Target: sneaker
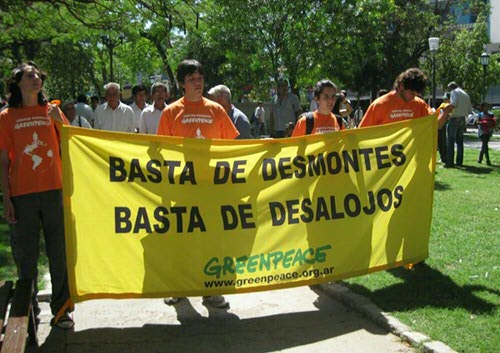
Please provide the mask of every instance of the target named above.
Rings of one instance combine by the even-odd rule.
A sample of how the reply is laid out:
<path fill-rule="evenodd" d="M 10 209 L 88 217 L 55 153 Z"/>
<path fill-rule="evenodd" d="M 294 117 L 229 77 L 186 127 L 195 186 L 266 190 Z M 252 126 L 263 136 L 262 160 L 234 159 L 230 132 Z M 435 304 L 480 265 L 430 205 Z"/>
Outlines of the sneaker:
<path fill-rule="evenodd" d="M 203 303 L 211 306 L 217 308 L 229 308 L 229 304 L 222 295 L 217 295 L 215 296 L 204 296 L 203 299 Z"/>
<path fill-rule="evenodd" d="M 56 323 L 55 320 L 55 318 L 52 319 L 50 324 L 52 325 L 50 326 L 56 326 L 62 329 L 70 329 L 74 327 L 74 322 L 68 312 L 65 312 L 59 319 Z"/>
<path fill-rule="evenodd" d="M 178 303 L 182 298 L 183 297 L 167 297 L 169 298 L 164 298 L 164 303 L 168 305 L 174 305 Z"/>
<path fill-rule="evenodd" d="M 492 163 L 489 161 L 488 161 L 485 163 L 489 166 L 492 166 Z"/>

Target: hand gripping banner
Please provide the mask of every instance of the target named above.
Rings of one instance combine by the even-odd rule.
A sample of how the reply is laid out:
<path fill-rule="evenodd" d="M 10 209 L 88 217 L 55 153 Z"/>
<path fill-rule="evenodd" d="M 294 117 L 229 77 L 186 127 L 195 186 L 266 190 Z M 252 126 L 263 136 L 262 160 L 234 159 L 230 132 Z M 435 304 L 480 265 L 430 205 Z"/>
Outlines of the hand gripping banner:
<path fill-rule="evenodd" d="M 63 167 L 66 239 L 71 297 L 76 302 L 96 298 L 124 298 L 208 295 L 257 291 L 312 284 L 357 276 L 421 261 L 427 257 L 433 199 L 437 123 L 434 116 L 381 126 L 343 131 L 336 133 L 275 140 L 204 140 L 99 131 L 68 127 L 63 128 Z"/>

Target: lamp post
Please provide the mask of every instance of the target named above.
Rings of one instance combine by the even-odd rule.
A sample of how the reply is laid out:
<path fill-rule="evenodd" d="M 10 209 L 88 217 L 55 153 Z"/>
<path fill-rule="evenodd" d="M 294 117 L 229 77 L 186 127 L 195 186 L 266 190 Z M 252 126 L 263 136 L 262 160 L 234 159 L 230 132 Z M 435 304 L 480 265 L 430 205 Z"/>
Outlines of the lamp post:
<path fill-rule="evenodd" d="M 439 46 L 439 38 L 437 37 L 430 37 L 429 39 L 428 37 L 429 48 L 432 58 L 432 105 L 434 109 L 436 106 L 436 73 L 435 56 L 438 50 Z"/>
<path fill-rule="evenodd" d="M 114 80 L 113 69 L 113 52 L 115 47 L 123 43 L 125 36 L 123 33 L 120 33 L 117 40 L 115 40 L 107 34 L 101 35 L 101 38 L 103 43 L 107 48 L 109 53 L 110 65 L 110 77 L 109 82 L 111 82 Z"/>
<path fill-rule="evenodd" d="M 489 64 L 490 59 L 490 55 L 488 53 L 484 52 L 483 52 L 480 57 L 480 60 L 483 67 L 483 102 L 485 101 L 486 91 L 487 93 L 486 80 L 486 75 L 487 67 Z"/>

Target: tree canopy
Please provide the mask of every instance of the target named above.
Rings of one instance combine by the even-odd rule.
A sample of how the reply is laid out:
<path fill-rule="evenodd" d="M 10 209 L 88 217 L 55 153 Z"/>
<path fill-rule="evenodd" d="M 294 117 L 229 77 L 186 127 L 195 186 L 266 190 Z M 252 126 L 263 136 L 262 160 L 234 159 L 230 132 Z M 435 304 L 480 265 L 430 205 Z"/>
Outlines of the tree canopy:
<path fill-rule="evenodd" d="M 297 92 L 323 78 L 329 78 L 342 88 L 357 92 L 358 96 L 373 94 L 380 88 L 390 89 L 396 76 L 406 68 L 419 66 L 431 77 L 431 69 L 427 40 L 431 36 L 441 37 L 441 46 L 435 58 L 438 84 L 442 86 L 452 79 L 464 86 L 477 103 L 484 92 L 483 73 L 479 58 L 487 42 L 486 23 L 489 8 L 484 1 L 364 0 L 301 0 L 293 1 L 271 0 L 155 0 L 143 1 L 121 0 L 54 0 L 38 1 L 0 0 L 0 71 L 4 79 L 8 77 L 11 69 L 22 61 L 33 60 L 48 72 L 49 76 L 46 86 L 49 95 L 63 99 L 72 98 L 79 93 L 100 94 L 104 83 L 111 79 L 111 63 L 113 63 L 113 80 L 134 85 L 141 79 L 148 85 L 151 77 L 168 77 L 173 95 L 179 95 L 174 72 L 178 63 L 185 58 L 196 58 L 203 64 L 206 71 L 207 87 L 222 83 L 230 87 L 235 97 L 246 95 L 255 100 L 266 100 L 277 79 L 284 78 L 290 82 L 292 90 Z M 461 9 L 478 18 L 471 29 L 457 27 L 450 16 L 451 5 L 458 6 L 462 3 Z M 500 70 L 497 55 L 493 55 L 486 73 L 486 84 L 494 84 Z"/>

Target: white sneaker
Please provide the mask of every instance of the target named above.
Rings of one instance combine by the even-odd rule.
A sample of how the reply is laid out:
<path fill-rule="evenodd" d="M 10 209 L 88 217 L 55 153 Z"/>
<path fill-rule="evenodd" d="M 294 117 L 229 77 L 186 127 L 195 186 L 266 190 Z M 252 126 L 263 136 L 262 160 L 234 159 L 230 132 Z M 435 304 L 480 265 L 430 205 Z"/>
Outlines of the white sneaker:
<path fill-rule="evenodd" d="M 229 304 L 222 295 L 217 295 L 215 296 L 204 296 L 203 299 L 203 303 L 212 306 L 216 308 L 229 308 Z"/>

